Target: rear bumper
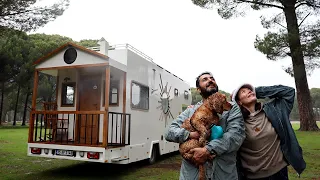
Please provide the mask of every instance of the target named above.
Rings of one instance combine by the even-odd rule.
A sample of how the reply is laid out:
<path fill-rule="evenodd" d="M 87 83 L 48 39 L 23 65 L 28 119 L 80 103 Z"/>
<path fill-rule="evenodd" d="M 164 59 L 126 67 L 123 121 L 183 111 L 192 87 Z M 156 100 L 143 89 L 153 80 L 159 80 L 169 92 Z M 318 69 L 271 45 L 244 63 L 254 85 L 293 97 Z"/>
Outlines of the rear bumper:
<path fill-rule="evenodd" d="M 105 161 L 106 154 L 106 149 L 102 147 L 94 147 L 80 146 L 62 145 L 48 144 L 32 143 L 28 143 L 28 147 L 27 154 L 28 156 L 41 157 L 51 158 L 60 159 L 76 160 L 81 161 L 97 162 L 104 163 Z M 74 155 L 70 156 L 55 155 L 56 150 L 65 150 L 72 151 Z M 99 153 L 99 158 L 97 159 L 90 159 L 86 156 L 88 152 L 95 152 Z M 39 154 L 34 154 L 31 152 L 31 148 L 37 148 L 41 149 Z"/>

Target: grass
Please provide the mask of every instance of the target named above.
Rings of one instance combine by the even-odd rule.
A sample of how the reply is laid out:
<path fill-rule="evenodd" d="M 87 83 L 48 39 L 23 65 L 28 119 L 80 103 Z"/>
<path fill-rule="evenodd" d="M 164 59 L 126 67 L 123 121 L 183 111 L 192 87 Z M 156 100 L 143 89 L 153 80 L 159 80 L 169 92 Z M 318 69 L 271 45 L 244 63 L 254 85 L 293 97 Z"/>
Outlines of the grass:
<path fill-rule="evenodd" d="M 320 178 L 320 153 L 319 155 L 320 149 L 320 132 L 309 132 L 295 131 L 296 135 L 298 139 L 300 146 L 302 147 L 304 158 L 307 164 L 307 166 L 305 170 L 302 174 L 300 179 L 309 179 L 319 180 Z M 289 169 L 289 173 L 290 179 L 299 179 L 296 174 L 296 173 L 290 165 Z M 296 130 L 299 129 L 299 124 L 293 124 L 293 128 Z M 318 123 L 318 127 L 320 127 L 320 123 Z"/>
<path fill-rule="evenodd" d="M 120 179 L 122 180 L 141 179 L 145 180 L 150 179 L 155 179 L 168 180 L 173 178 L 177 179 L 180 166 L 180 156 L 176 154 L 165 156 L 155 165 L 149 165 L 144 161 L 127 165 L 115 165 L 74 161 L 31 157 L 27 156 L 27 140 L 28 128 L 25 128 L 4 127 L 0 129 L 0 180 L 15 180 L 19 179 L 28 180 L 44 179 L 49 180 L 66 180 L 77 179 L 81 180 L 92 179 L 96 180 L 101 179 Z"/>
<path fill-rule="evenodd" d="M 127 165 L 115 165 L 95 163 L 82 162 L 67 160 L 49 159 L 45 158 L 29 157 L 27 155 L 27 140 L 28 128 L 0 128 L 0 180 L 18 180 L 16 179 L 30 180 L 44 179 L 49 180 L 70 180 L 75 179 L 83 180 L 114 179 L 127 180 L 131 179 L 152 180 L 165 180 L 178 179 L 181 159 L 180 154 L 173 154 L 162 157 L 155 165 L 148 165 L 144 161 Z M 320 132 L 302 132 L 296 131 L 299 142 L 303 149 L 304 157 L 307 163 L 307 167 L 300 179 L 320 179 L 320 156 L 318 153 L 320 149 Z M 289 170 L 290 180 L 298 179 L 294 170 L 290 166 Z M 298 129 L 300 124 L 293 124 L 294 129 Z"/>
<path fill-rule="evenodd" d="M 15 126 L 12 125 L 12 122 L 8 123 L 3 123 L 2 121 L 2 124 L 0 126 L 0 130 L 3 129 L 18 129 L 23 128 L 21 129 L 28 128 L 28 124 L 24 126 L 21 126 L 22 122 L 21 124 L 21 121 L 17 121 Z"/>

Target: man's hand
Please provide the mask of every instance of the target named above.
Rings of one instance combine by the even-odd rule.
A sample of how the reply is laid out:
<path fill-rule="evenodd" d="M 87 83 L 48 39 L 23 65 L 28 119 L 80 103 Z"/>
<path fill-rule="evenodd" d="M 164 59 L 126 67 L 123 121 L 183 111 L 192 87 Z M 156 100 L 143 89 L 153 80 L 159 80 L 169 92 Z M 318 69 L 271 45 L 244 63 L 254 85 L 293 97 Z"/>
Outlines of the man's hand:
<path fill-rule="evenodd" d="M 190 132 L 189 137 L 187 138 L 192 139 L 197 139 L 198 140 L 200 136 L 200 134 L 196 131 L 194 132 Z M 206 139 L 209 139 L 211 135 L 211 130 L 212 129 L 208 130 L 206 135 Z"/>
<path fill-rule="evenodd" d="M 195 148 L 190 150 L 190 153 L 193 153 L 193 160 L 199 164 L 204 164 L 209 156 L 210 156 L 210 152 L 204 147 L 202 148 Z"/>
<path fill-rule="evenodd" d="M 197 139 L 198 140 L 200 136 L 198 132 L 194 131 L 196 132 L 190 132 L 189 137 L 191 139 Z"/>
<path fill-rule="evenodd" d="M 194 106 L 195 105 L 190 105 L 186 108 L 193 108 Z"/>

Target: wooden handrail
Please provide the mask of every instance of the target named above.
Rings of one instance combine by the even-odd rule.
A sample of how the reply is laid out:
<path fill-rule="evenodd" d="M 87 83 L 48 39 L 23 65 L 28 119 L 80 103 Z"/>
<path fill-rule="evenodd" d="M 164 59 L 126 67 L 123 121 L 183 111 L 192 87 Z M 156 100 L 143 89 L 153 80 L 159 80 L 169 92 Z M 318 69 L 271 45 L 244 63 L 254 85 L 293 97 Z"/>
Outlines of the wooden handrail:
<path fill-rule="evenodd" d="M 106 111 L 33 111 L 30 113 L 35 114 L 106 114 Z"/>

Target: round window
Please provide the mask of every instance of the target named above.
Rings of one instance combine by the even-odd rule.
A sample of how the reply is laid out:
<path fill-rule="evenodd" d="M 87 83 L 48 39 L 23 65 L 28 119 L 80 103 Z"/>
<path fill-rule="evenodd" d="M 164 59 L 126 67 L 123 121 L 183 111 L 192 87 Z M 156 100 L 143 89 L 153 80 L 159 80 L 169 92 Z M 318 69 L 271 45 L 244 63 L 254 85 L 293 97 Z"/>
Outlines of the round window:
<path fill-rule="evenodd" d="M 77 52 L 75 48 L 71 47 L 67 49 L 64 54 L 64 59 L 65 63 L 70 64 L 71 64 L 76 60 L 77 56 Z"/>

